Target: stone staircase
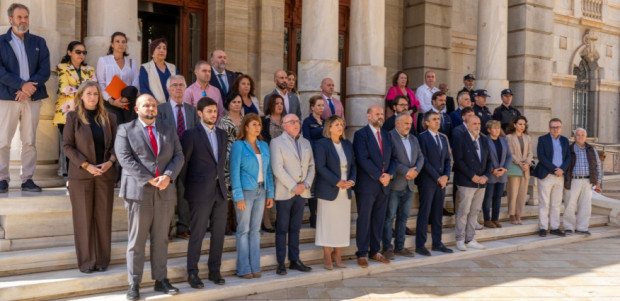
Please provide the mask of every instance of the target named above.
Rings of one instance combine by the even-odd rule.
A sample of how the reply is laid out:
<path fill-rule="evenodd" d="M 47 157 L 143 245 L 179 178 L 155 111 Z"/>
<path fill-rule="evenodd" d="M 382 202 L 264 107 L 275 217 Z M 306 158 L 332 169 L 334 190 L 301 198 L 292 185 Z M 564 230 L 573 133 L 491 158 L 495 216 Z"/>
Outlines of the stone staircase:
<path fill-rule="evenodd" d="M 125 260 L 127 223 L 122 200 L 115 198 L 113 224 L 112 262 L 106 273 L 81 274 L 76 267 L 75 251 L 73 245 L 71 209 L 65 189 L 45 189 L 43 195 L 11 191 L 7 198 L 0 195 L 0 300 L 47 300 L 63 298 L 73 300 L 124 300 L 127 284 Z M 411 267 L 515 251 L 549 245 L 568 243 L 580 240 L 620 235 L 620 228 L 608 225 L 618 211 L 618 203 L 614 200 L 599 201 L 594 209 L 590 223 L 592 236 L 586 237 L 579 235 L 541 238 L 537 236 L 537 206 L 527 205 L 523 215 L 524 225 L 513 225 L 507 222 L 506 198 L 503 198 L 500 215 L 504 228 L 477 230 L 476 238 L 486 246 L 487 250 L 471 250 L 449 254 L 433 252 L 431 257 L 417 256 L 413 258 L 398 257 L 389 266 L 372 262 L 367 270 L 359 268 L 354 260 L 355 244 L 355 206 L 353 201 L 350 246 L 343 250 L 348 268 L 329 271 L 322 268 L 322 249 L 314 245 L 315 231 L 306 223 L 309 215 L 306 209 L 301 235 L 300 259 L 313 266 L 313 271 L 309 273 L 290 271 L 287 276 L 277 276 L 274 271 L 276 264 L 274 234 L 261 233 L 261 265 L 264 272 L 261 279 L 246 280 L 234 277 L 236 256 L 234 236 L 226 236 L 221 270 L 227 281 L 225 286 L 216 286 L 205 280 L 205 289 L 197 290 L 190 288 L 186 282 L 186 257 L 187 241 L 178 238 L 169 244 L 168 277 L 182 292 L 176 296 L 166 296 L 153 292 L 149 261 L 145 263 L 144 278 L 141 291 L 142 298 L 182 298 L 179 300 L 212 300 L 237 297 L 289 287 L 300 286 Z M 454 217 L 444 217 L 443 242 L 449 247 L 455 245 L 454 228 Z M 417 209 L 417 196 L 412 207 L 408 227 L 415 228 Z M 205 254 L 199 265 L 201 279 L 205 279 L 207 270 Z M 203 253 L 208 255 L 209 237 L 208 233 L 203 242 Z M 414 247 L 415 237 L 407 236 L 405 247 Z M 445 198 L 445 208 L 452 208 L 451 195 Z M 451 194 L 452 188 L 448 187 L 447 192 Z"/>

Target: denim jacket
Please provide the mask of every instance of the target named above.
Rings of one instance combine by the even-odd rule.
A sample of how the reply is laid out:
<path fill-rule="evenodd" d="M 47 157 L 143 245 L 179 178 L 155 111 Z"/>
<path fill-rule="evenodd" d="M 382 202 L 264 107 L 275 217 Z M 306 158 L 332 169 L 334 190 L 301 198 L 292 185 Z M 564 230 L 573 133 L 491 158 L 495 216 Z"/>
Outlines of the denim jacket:
<path fill-rule="evenodd" d="M 232 196 L 234 201 L 244 200 L 243 190 L 253 190 L 258 188 L 257 178 L 259 165 L 254 150 L 247 140 L 240 140 L 233 143 L 230 154 L 230 177 L 232 189 Z M 274 190 L 273 175 L 270 160 L 269 148 L 266 142 L 257 140 L 257 145 L 261 153 L 262 161 L 264 184 L 267 196 L 267 198 L 274 198 Z"/>

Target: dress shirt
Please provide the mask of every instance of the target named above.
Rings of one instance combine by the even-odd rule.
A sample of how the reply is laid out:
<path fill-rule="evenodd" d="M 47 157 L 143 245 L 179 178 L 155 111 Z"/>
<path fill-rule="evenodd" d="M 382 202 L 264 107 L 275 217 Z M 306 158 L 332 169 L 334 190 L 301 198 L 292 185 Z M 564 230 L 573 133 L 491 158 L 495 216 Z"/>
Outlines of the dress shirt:
<path fill-rule="evenodd" d="M 105 90 L 110 83 L 116 74 L 127 86 L 133 86 L 139 88 L 139 66 L 136 61 L 128 57 L 124 57 L 124 65 L 121 70 L 112 54 L 99 57 L 95 71 L 97 80 L 99 83 L 103 94 L 103 98 L 107 100 L 111 97 Z"/>
<path fill-rule="evenodd" d="M 412 156 L 411 154 L 412 150 L 411 149 L 411 145 L 409 141 L 409 135 L 403 136 L 399 134 L 399 135 L 404 146 L 410 163 L 411 163 Z"/>
<path fill-rule="evenodd" d="M 194 82 L 193 84 L 189 86 L 186 90 L 183 98 L 185 102 L 195 107 L 200 99 L 205 96 L 213 99 L 217 104 L 218 116 L 218 120 L 226 114 L 219 89 L 216 87 L 212 86 L 207 83 L 206 89 L 202 89 L 198 82 Z"/>
<path fill-rule="evenodd" d="M 471 133 L 471 132 L 468 131 L 468 133 L 470 136 L 475 147 L 477 154 L 479 160 L 481 161 L 481 156 L 480 139 L 480 133 L 475 139 L 474 137 Z"/>
<path fill-rule="evenodd" d="M 174 116 L 175 124 L 178 119 L 178 113 L 177 102 L 171 99 L 167 102 L 169 102 L 172 108 L 172 111 Z M 181 109 L 183 114 L 184 120 L 185 129 L 187 130 L 188 129 L 187 124 L 187 116 L 185 108 L 183 105 L 183 101 L 181 104 L 182 105 L 182 109 Z"/>
<path fill-rule="evenodd" d="M 587 151 L 585 147 L 580 147 L 576 142 L 574 145 L 574 150 L 576 158 L 575 165 L 573 171 L 572 176 L 590 176 L 589 169 L 589 165 L 587 157 Z M 602 172 L 601 163 L 597 152 L 595 149 L 594 153 L 596 157 L 598 178 L 598 184 L 602 183 L 603 174 Z"/>
<path fill-rule="evenodd" d="M 375 128 L 371 125 L 370 124 L 368 125 L 372 132 L 376 142 L 380 149 L 381 150 L 383 148 L 382 143 L 379 142 L 377 134 L 378 132 L 380 136 L 380 128 L 379 130 Z M 383 141 L 383 138 L 382 139 Z"/>
<path fill-rule="evenodd" d="M 428 129 L 428 130 L 432 136 L 434 141 L 439 141 L 441 143 L 441 137 L 438 132 L 433 132 L 432 130 Z M 441 152 L 442 148 L 444 147 L 442 143 L 439 147 Z M 439 137 L 439 140 L 438 139 Z"/>
<path fill-rule="evenodd" d="M 28 58 L 26 53 L 24 41 L 21 39 L 11 30 L 11 35 L 13 44 L 15 47 L 13 48 L 18 61 L 19 67 L 19 75 L 22 80 L 28 81 L 30 77 Z"/>
<path fill-rule="evenodd" d="M 208 139 L 211 145 L 213 153 L 216 162 L 217 164 L 218 158 L 218 145 L 216 131 L 216 127 L 214 126 L 212 130 L 208 127 L 202 122 L 199 123 L 204 127 L 205 131 Z"/>
<path fill-rule="evenodd" d="M 262 158 L 262 154 L 258 153 L 260 154 L 255 154 L 258 162 L 259 167 L 258 170 L 257 183 L 262 183 L 264 182 L 263 165 Z"/>
<path fill-rule="evenodd" d="M 155 121 L 149 126 L 152 126 L 152 131 L 156 139 L 157 145 L 158 145 L 157 149 L 158 153 L 157 152 L 156 157 L 159 153 L 161 149 L 159 142 L 158 132 L 157 131 L 156 123 Z M 147 124 L 139 118 L 137 120 L 140 122 L 143 127 L 143 131 L 148 142 L 149 141 L 150 141 L 149 133 L 149 129 L 147 128 L 148 124 Z"/>
<path fill-rule="evenodd" d="M 276 90 L 280 96 L 282 96 L 284 104 L 285 113 L 287 114 L 290 113 L 289 109 L 290 105 L 289 104 L 289 99 L 288 94 L 286 91 L 283 95 L 282 92 L 278 89 L 276 87 Z"/>
<path fill-rule="evenodd" d="M 552 163 L 558 168 L 560 168 L 561 167 L 563 162 L 562 157 L 562 149 L 560 141 L 560 135 L 558 135 L 557 139 L 550 135 L 551 139 L 552 139 L 553 153 Z"/>
<path fill-rule="evenodd" d="M 432 96 L 435 92 L 439 92 L 440 91 L 437 87 L 433 87 L 432 89 L 425 84 L 423 84 L 416 89 L 416 98 L 419 100 L 420 104 L 420 108 L 422 113 L 425 113 L 432 109 Z M 442 111 L 442 112 L 446 113 L 446 111 L 445 107 Z"/>
<path fill-rule="evenodd" d="M 225 69 L 223 72 L 219 73 L 216 69 L 212 67 L 212 72 L 213 76 L 216 76 L 216 78 L 223 86 L 227 92 L 230 91 L 230 83 L 229 85 L 228 80 Z"/>

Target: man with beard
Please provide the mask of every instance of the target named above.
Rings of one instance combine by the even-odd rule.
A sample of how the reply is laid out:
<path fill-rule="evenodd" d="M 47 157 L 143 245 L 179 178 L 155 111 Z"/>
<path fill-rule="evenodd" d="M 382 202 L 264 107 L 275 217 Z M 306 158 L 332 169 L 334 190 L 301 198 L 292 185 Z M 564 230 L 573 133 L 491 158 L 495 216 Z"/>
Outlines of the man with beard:
<path fill-rule="evenodd" d="M 0 35 L 0 118 L 2 125 L 0 132 L 0 193 L 8 193 L 10 151 L 12 139 L 19 123 L 20 127 L 21 151 L 21 191 L 40 192 L 41 188 L 34 183 L 32 179 L 36 164 L 37 156 L 36 143 L 36 134 L 42 102 L 38 100 L 48 98 L 45 84 L 50 76 L 50 69 L 49 52 L 44 39 L 40 37 L 29 33 L 29 9 L 25 5 L 14 3 L 7 8 L 8 16 L 11 27 L 6 34 Z"/>
<path fill-rule="evenodd" d="M 209 81 L 209 84 L 219 89 L 221 96 L 221 100 L 226 100 L 231 91 L 231 87 L 237 77 L 237 73 L 230 70 L 226 69 L 226 65 L 227 59 L 226 54 L 223 50 L 215 50 L 211 53 L 210 60 L 212 68 L 212 75 Z M 218 118 L 222 116 L 224 112 L 220 112 Z M 218 112 L 220 109 L 218 105 Z"/>
<path fill-rule="evenodd" d="M 128 300 L 136 300 L 140 299 L 139 286 L 142 278 L 145 256 L 145 245 L 148 237 L 150 240 L 151 277 L 155 280 L 154 290 L 173 295 L 178 293 L 178 289 L 172 286 L 167 278 L 168 229 L 174 206 L 176 191 L 175 185 L 168 185 L 176 179 L 182 168 L 184 159 L 183 153 L 176 130 L 161 122 L 156 122 L 158 102 L 150 95 L 144 94 L 137 98 L 135 110 L 138 114 L 138 119 L 119 126 L 115 143 L 116 156 L 122 168 L 121 186 L 119 196 L 124 199 L 128 218 L 128 241 L 126 254 L 129 288 L 126 296 Z"/>
<path fill-rule="evenodd" d="M 440 91 L 436 92 L 432 95 L 432 106 L 431 110 L 438 113 L 440 116 L 440 127 L 439 131 L 447 136 L 450 141 L 451 139 L 451 132 L 453 127 L 451 119 L 447 113 L 445 113 L 446 101 L 446 94 Z M 423 114 L 419 114 L 418 119 L 418 128 L 422 131 L 424 131 L 423 118 Z"/>
<path fill-rule="evenodd" d="M 446 84 L 445 83 L 441 83 L 438 87 L 440 91 L 446 94 L 446 114 L 451 114 L 451 112 L 455 111 L 455 107 L 454 98 L 450 96 L 448 96 L 448 92 L 449 90 Z"/>
<path fill-rule="evenodd" d="M 196 76 L 196 82 L 189 86 L 185 91 L 183 98 L 184 102 L 196 107 L 199 100 L 204 97 L 208 97 L 216 101 L 218 108 L 218 119 L 225 115 L 223 100 L 226 100 L 222 96 L 218 87 L 213 85 L 211 79 L 213 78 L 211 66 L 206 61 L 200 60 L 195 65 L 194 73 Z"/>
<path fill-rule="evenodd" d="M 384 119 L 383 109 L 378 106 L 370 106 L 367 112 L 368 125 L 355 132 L 353 143 L 358 173 L 355 187 L 356 201 L 358 216 L 356 224 L 356 242 L 358 250 L 356 254 L 358 263 L 363 269 L 368 267 L 367 257 L 382 263 L 389 264 L 389 260 L 379 253 L 383 227 L 386 215 L 387 205 L 387 200 L 389 193 L 389 184 L 395 169 L 395 160 L 391 160 L 392 154 L 391 142 L 389 133 L 381 129 Z"/>
<path fill-rule="evenodd" d="M 461 93 L 462 92 L 467 92 L 470 96 L 470 98 L 473 102 L 474 98 L 474 94 L 473 96 L 474 90 L 475 76 L 472 74 L 468 74 L 463 77 L 463 82 L 464 86 L 462 90 L 459 91 L 457 95 Z"/>
<path fill-rule="evenodd" d="M 272 93 L 268 94 L 264 97 L 264 104 L 263 108 L 267 108 L 267 103 L 271 95 L 278 93 L 282 97 L 284 102 L 284 115 L 289 114 L 296 114 L 301 121 L 301 111 L 299 98 L 293 93 L 287 91 L 288 81 L 286 71 L 282 70 L 279 70 L 274 73 L 274 82 L 276 85 L 276 87 Z"/>

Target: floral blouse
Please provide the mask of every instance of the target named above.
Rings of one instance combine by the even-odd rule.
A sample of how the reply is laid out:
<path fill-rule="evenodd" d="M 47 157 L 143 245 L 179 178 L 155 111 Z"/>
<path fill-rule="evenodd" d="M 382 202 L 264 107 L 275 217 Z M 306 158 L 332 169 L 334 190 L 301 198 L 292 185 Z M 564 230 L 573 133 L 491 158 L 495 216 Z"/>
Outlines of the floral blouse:
<path fill-rule="evenodd" d="M 56 125 L 66 123 L 66 114 L 75 109 L 74 98 L 81 83 L 87 80 L 96 81 L 95 71 L 94 67 L 82 65 L 80 68 L 80 73 L 79 75 L 74 66 L 70 63 L 62 63 L 57 65 L 56 70 L 58 77 L 58 86 L 56 106 L 53 122 Z"/>
<path fill-rule="evenodd" d="M 225 167 L 226 183 L 229 188 L 231 187 L 229 171 L 229 156 L 231 149 L 232 145 L 236 140 L 239 130 L 238 126 L 235 124 L 228 114 L 227 114 L 218 121 L 217 127 L 223 130 L 227 133 L 227 144 L 226 148 L 227 152 Z M 242 118 L 243 116 L 243 110 L 242 112 Z M 229 194 L 229 198 L 232 196 Z"/>

